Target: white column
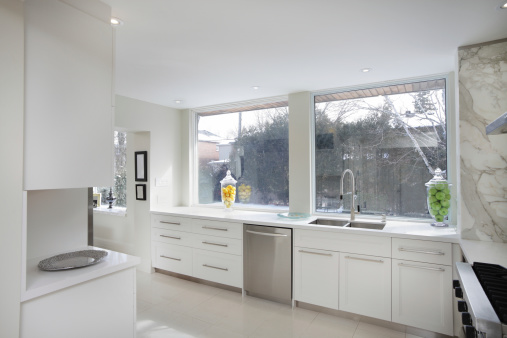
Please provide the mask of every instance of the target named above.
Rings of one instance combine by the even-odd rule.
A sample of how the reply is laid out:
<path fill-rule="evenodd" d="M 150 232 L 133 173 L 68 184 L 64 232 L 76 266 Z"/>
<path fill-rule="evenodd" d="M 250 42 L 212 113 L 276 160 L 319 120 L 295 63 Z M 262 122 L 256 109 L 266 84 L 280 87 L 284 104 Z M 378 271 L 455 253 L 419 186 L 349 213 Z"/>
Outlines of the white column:
<path fill-rule="evenodd" d="M 289 94 L 289 194 L 290 212 L 300 212 L 309 213 L 312 211 L 311 202 L 312 191 L 311 184 L 311 170 L 312 166 L 311 153 L 311 147 L 312 108 L 311 110 L 312 101 L 310 92 L 301 92 Z"/>

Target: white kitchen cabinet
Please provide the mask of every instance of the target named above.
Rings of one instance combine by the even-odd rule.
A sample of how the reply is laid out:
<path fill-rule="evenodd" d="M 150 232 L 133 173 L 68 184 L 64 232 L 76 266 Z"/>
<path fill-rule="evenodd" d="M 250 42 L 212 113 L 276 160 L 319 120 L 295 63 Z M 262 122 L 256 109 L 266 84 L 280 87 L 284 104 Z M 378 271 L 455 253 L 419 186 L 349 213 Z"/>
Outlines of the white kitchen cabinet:
<path fill-rule="evenodd" d="M 198 219 L 153 213 L 151 217 L 152 233 L 152 267 L 226 285 L 243 288 L 243 225 L 240 223 L 215 221 L 203 219 Z"/>
<path fill-rule="evenodd" d="M 339 253 L 331 251 L 298 247 L 294 247 L 294 255 L 295 259 L 294 268 L 294 284 L 295 290 L 294 294 L 295 300 L 334 309 L 338 309 L 339 259 Z"/>
<path fill-rule="evenodd" d="M 388 321 L 391 321 L 391 258 L 370 256 L 347 253 L 340 253 L 339 308 L 340 310 L 359 314 Z"/>
<path fill-rule="evenodd" d="M 20 338 L 34 338 L 49 337 L 53 338 L 86 337 L 108 338 L 113 337 L 135 337 L 136 327 L 136 273 L 135 268 L 130 268 L 69 287 L 21 303 L 21 317 Z M 67 272 L 49 272 L 54 274 Z"/>
<path fill-rule="evenodd" d="M 398 323 L 448 335 L 453 335 L 452 287 L 452 266 L 434 264 L 404 260 L 392 259 L 392 321 Z"/>
<path fill-rule="evenodd" d="M 111 185 L 112 179 L 113 116 L 112 109 L 113 33 L 109 22 L 111 11 L 110 7 L 98 1 L 68 1 L 46 0 L 26 0 L 24 4 L 25 12 L 25 111 L 24 152 L 24 190 L 57 189 Z"/>

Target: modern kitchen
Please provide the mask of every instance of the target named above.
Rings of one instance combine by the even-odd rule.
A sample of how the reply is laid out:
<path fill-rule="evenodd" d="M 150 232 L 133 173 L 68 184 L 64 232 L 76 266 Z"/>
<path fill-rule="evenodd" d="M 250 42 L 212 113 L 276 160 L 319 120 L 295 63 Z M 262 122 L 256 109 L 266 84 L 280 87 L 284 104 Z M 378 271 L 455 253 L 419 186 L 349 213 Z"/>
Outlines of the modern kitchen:
<path fill-rule="evenodd" d="M 0 91 L 2 175 L 2 218 L 0 237 L 5 269 L 0 280 L 0 337 L 405 337 L 507 337 L 507 7 L 501 0 L 428 2 L 284 1 L 251 3 L 226 0 L 212 3 L 199 0 L 184 3 L 128 0 L 0 0 Z"/>

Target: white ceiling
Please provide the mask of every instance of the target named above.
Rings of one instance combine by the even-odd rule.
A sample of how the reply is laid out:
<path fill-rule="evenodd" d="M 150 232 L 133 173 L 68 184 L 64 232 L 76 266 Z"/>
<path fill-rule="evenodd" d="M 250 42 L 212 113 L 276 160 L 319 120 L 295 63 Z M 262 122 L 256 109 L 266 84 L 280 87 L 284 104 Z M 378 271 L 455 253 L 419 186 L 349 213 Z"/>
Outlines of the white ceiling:
<path fill-rule="evenodd" d="M 507 10 L 499 10 L 500 0 L 253 0 L 101 0 L 111 6 L 113 15 L 122 19 L 124 24 L 116 29 L 116 94 L 176 108 L 190 108 L 281 95 L 301 91 L 326 89 L 448 72 L 453 70 L 457 47 L 507 38 Z M 371 72 L 363 73 L 359 70 L 366 67 L 373 68 Z M 174 103 L 177 99 L 184 101 L 180 104 Z M 251 86 L 261 86 L 257 91 Z"/>

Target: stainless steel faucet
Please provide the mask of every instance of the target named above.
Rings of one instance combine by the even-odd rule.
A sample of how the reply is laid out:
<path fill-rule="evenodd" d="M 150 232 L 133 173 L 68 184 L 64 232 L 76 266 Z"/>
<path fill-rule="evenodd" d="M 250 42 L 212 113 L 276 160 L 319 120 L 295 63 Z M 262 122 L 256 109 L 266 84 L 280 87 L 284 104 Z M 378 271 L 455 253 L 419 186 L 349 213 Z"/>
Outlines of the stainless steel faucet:
<path fill-rule="evenodd" d="M 340 191 L 340 200 L 343 200 L 343 182 L 344 176 L 349 172 L 352 178 L 352 188 L 351 197 L 352 197 L 351 201 L 350 220 L 353 221 L 355 220 L 355 215 L 354 200 L 355 182 L 353 173 L 350 169 L 346 169 L 342 174 L 341 178 Z"/>

